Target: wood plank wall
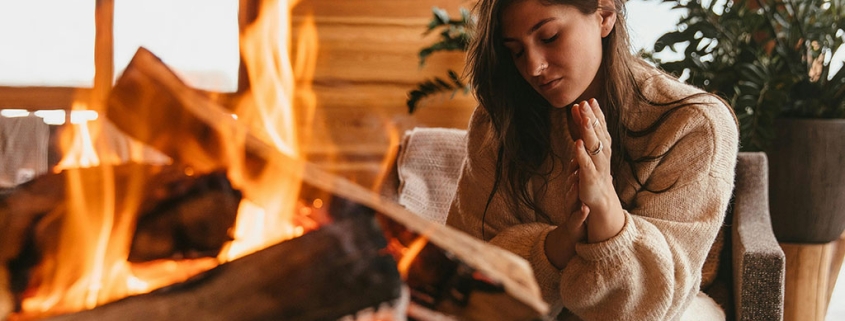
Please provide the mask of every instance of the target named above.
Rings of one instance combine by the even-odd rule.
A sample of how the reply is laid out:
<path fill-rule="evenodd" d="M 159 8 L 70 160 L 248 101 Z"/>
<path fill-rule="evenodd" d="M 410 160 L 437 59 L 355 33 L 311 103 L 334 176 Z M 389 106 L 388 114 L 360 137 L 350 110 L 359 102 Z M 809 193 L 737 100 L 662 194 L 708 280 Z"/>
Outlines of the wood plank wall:
<path fill-rule="evenodd" d="M 382 167 L 381 163 L 391 146 L 393 137 L 414 126 L 465 128 L 475 103 L 473 98 L 460 94 L 452 98 L 445 96 L 428 100 L 414 115 L 409 115 L 405 102 L 407 94 L 419 81 L 434 76 L 443 76 L 448 68 L 463 72 L 464 53 L 439 53 L 430 57 L 424 69 L 419 67 L 417 54 L 420 49 L 436 40 L 436 35 L 422 36 L 432 16 L 431 9 L 435 6 L 447 9 L 453 16 L 457 16 L 459 7 L 471 8 L 474 2 L 462 0 L 302 0 L 293 9 L 293 53 L 297 51 L 303 24 L 313 20 L 316 29 L 319 47 L 314 71 L 313 90 L 316 106 L 314 121 L 315 135 L 305 149 L 310 159 L 317 163 L 330 164 L 336 171 L 365 185 L 371 183 Z"/>

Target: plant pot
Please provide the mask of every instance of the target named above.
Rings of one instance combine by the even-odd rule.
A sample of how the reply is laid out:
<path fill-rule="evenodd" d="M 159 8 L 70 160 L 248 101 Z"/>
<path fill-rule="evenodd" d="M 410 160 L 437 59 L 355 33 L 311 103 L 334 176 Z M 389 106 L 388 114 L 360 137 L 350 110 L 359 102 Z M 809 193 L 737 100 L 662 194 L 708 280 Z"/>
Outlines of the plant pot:
<path fill-rule="evenodd" d="M 790 243 L 826 243 L 838 239 L 845 228 L 845 119 L 784 119 L 775 120 L 775 130 L 776 138 L 767 154 L 770 167 L 770 209 L 774 233 L 779 242 Z"/>

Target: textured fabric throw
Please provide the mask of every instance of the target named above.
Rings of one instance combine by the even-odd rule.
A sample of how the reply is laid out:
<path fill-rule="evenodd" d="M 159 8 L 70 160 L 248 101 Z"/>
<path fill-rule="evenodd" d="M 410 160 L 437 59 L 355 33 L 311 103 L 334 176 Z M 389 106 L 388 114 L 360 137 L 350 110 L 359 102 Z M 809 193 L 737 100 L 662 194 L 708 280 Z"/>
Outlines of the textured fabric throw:
<path fill-rule="evenodd" d="M 44 123 L 40 117 L 33 116 L 9 118 L 0 116 L 0 157 L 2 165 L 0 169 L 0 187 L 5 188 L 13 187 L 30 180 L 48 170 L 48 147 L 50 132 L 48 125 Z"/>
<path fill-rule="evenodd" d="M 399 179 L 399 203 L 411 211 L 431 221 L 445 224 L 452 198 L 455 192 L 457 178 L 460 174 L 461 166 L 465 154 L 466 142 L 464 135 L 455 135 L 455 133 L 465 133 L 460 129 L 434 128 L 426 130 L 409 130 L 404 137 L 397 160 L 397 171 Z"/>

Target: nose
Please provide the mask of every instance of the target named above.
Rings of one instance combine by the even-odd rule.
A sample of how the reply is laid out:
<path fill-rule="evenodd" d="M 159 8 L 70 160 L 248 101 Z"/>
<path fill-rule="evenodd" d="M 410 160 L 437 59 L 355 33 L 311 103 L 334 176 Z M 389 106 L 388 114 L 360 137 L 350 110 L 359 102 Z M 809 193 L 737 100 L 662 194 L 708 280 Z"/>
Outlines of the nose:
<path fill-rule="evenodd" d="M 536 52 L 530 53 L 526 52 L 527 58 L 527 64 L 528 70 L 532 76 L 538 76 L 542 74 L 548 66 L 548 64 L 542 55 Z"/>

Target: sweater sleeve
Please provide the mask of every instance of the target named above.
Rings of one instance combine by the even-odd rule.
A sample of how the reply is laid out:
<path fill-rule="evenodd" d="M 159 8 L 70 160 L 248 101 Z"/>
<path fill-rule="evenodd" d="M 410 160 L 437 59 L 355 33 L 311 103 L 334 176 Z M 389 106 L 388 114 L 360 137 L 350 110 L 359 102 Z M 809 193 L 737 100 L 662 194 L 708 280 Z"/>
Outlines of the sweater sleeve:
<path fill-rule="evenodd" d="M 545 254 L 544 243 L 546 236 L 555 226 L 521 218 L 523 213 L 511 213 L 513 209 L 507 206 L 501 193 L 490 194 L 494 187 L 495 167 L 497 156 L 497 147 L 494 143 L 492 123 L 483 108 L 477 107 L 471 118 L 468 131 L 467 159 L 463 163 L 455 196 L 452 202 L 447 220 L 447 224 L 480 239 L 487 241 L 526 259 L 532 267 L 544 300 L 559 308 L 560 304 L 559 289 L 560 271 L 551 264 Z"/>
<path fill-rule="evenodd" d="M 645 187 L 638 190 L 625 211 L 625 225 L 618 235 L 604 242 L 576 245 L 576 257 L 561 271 L 560 289 L 563 305 L 580 318 L 586 320 L 671 320 L 679 318 L 699 290 L 700 272 L 710 246 L 713 242 L 723 220 L 733 186 L 734 170 L 737 155 L 738 135 L 731 113 L 720 101 L 713 99 L 713 103 L 689 107 L 684 112 L 673 115 L 659 127 L 646 146 L 655 155 L 665 155 L 656 162 L 642 166 L 638 174 Z"/>

